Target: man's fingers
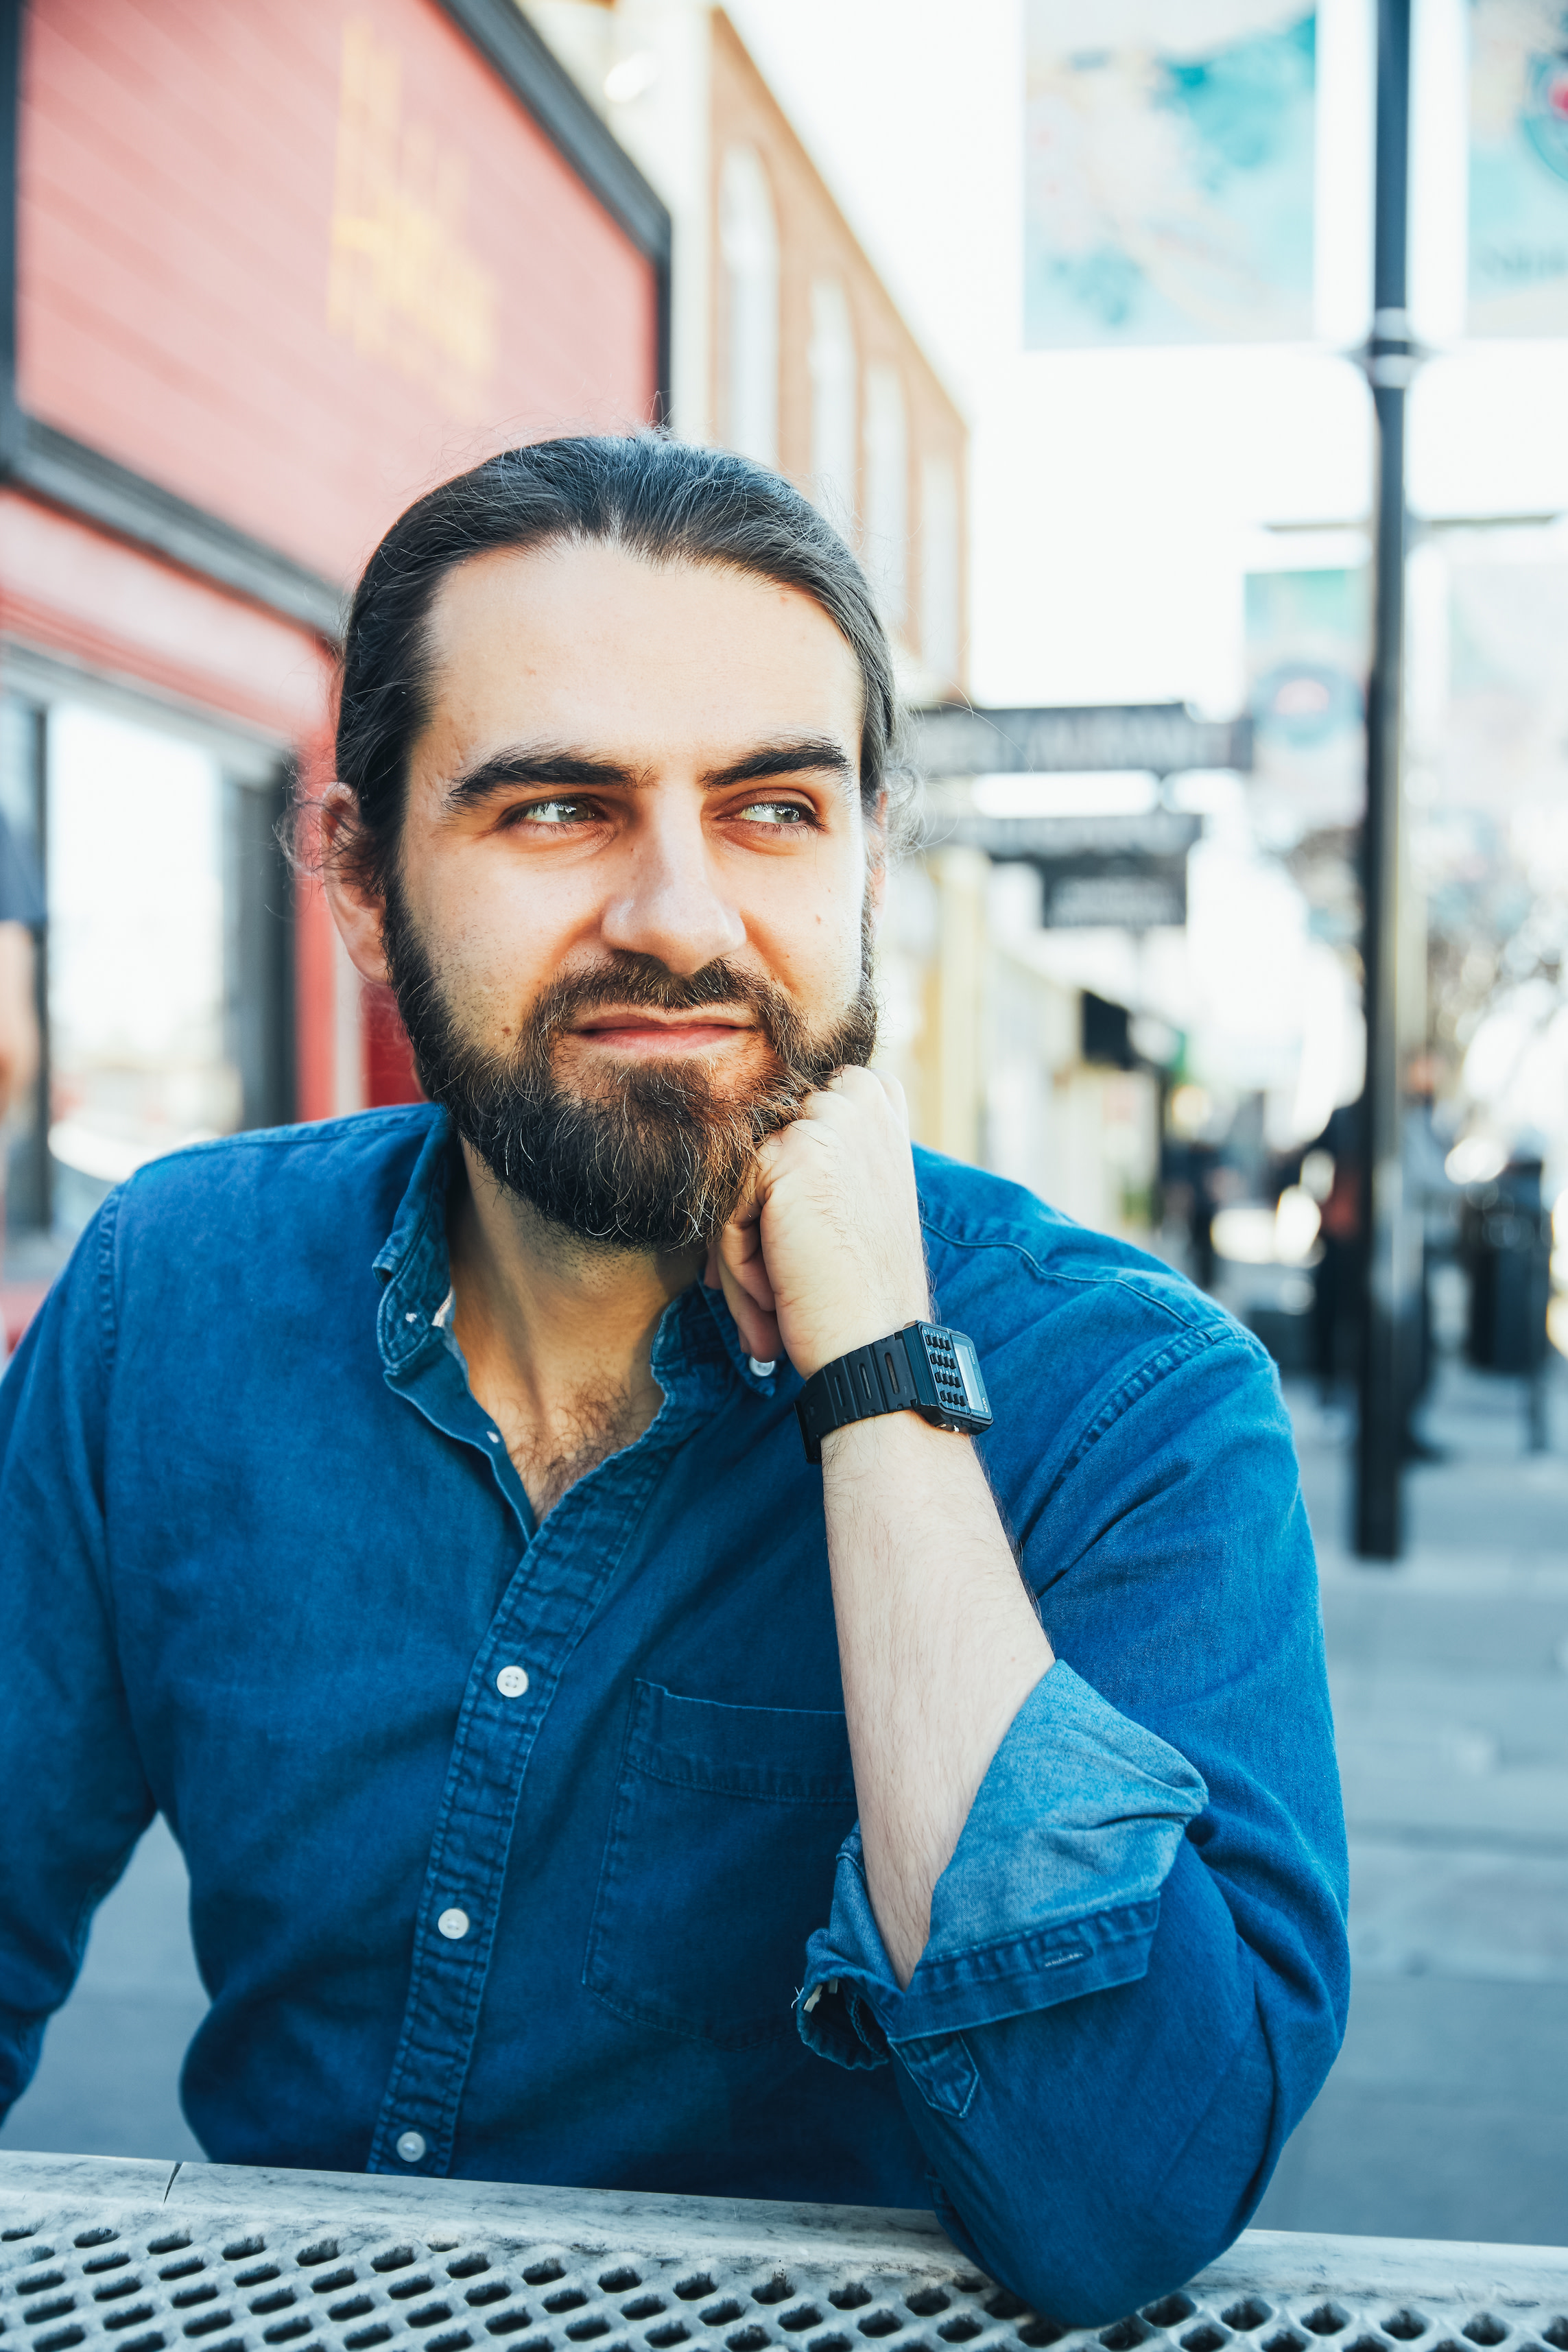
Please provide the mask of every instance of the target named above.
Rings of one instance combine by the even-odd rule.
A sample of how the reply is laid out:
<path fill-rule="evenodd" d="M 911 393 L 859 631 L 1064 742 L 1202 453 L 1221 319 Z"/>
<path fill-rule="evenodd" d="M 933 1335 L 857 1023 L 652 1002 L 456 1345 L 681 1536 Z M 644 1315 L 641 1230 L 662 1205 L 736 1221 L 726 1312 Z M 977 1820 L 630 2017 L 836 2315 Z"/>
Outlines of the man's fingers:
<path fill-rule="evenodd" d="M 731 1225 L 724 1228 L 718 1240 L 718 1262 L 721 1270 L 727 1270 L 735 1283 L 764 1310 L 771 1313 L 776 1308 L 776 1298 L 761 1245 L 759 1229 L 755 1226 Z"/>
<path fill-rule="evenodd" d="M 742 1230 L 728 1225 L 717 1239 L 709 1261 L 715 1265 L 722 1292 L 746 1351 L 760 1361 L 776 1360 L 784 1352 L 772 1288 L 759 1254 L 738 1264 L 738 1253 L 750 1245 L 755 1228 Z"/>

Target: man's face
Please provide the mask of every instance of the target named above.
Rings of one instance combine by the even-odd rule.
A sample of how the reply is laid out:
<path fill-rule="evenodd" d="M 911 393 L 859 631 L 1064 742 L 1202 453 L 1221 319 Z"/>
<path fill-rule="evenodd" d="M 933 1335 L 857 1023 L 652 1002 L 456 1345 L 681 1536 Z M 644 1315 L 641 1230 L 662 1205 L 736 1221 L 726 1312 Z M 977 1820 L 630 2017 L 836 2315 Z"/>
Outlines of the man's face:
<path fill-rule="evenodd" d="M 879 865 L 862 814 L 858 772 L 862 681 L 854 654 L 827 616 L 805 595 L 742 572 L 651 565 L 614 548 L 594 545 L 488 554 L 457 569 L 432 612 L 433 712 L 413 752 L 399 880 L 384 912 L 386 957 L 426 1084 L 501 1181 L 579 1233 L 624 1245 L 670 1249 L 703 1238 L 730 1210 L 757 1140 L 792 1116 L 804 1092 L 846 1062 L 868 1057 L 875 1035 L 865 936 Z"/>

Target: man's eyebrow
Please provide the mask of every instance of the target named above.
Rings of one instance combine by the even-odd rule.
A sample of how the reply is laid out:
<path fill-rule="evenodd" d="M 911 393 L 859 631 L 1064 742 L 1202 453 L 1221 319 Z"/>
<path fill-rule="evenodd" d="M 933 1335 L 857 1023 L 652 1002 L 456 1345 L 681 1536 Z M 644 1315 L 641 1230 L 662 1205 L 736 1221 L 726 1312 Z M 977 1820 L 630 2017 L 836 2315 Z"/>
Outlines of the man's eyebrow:
<path fill-rule="evenodd" d="M 448 812 L 473 806 L 503 791 L 531 786 L 637 789 L 654 781 L 648 771 L 569 747 L 531 751 L 521 747 L 500 752 L 454 777 L 445 788 L 444 800 Z M 829 737 L 809 736 L 769 744 L 702 773 L 700 781 L 709 790 L 801 773 L 828 774 L 846 782 L 854 780 L 854 763 L 840 743 Z"/>
<path fill-rule="evenodd" d="M 830 737 L 803 737 L 762 747 L 732 762 L 704 772 L 702 782 L 709 787 L 720 787 L 802 773 L 827 773 L 848 782 L 855 775 L 854 762 L 839 743 Z"/>
<path fill-rule="evenodd" d="M 475 805 L 505 790 L 526 786 L 633 787 L 649 781 L 645 772 L 588 753 L 569 749 L 527 751 L 521 748 L 503 751 L 457 775 L 445 787 L 444 801 L 448 811 Z"/>

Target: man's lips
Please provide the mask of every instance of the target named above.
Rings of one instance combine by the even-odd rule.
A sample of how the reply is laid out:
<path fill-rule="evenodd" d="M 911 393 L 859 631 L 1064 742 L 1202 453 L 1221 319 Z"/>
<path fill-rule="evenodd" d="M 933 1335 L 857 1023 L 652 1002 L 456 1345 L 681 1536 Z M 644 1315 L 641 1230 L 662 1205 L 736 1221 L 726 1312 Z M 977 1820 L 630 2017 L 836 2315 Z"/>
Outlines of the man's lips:
<path fill-rule="evenodd" d="M 744 1012 L 714 1007 L 695 1012 L 665 1014 L 641 1010 L 608 1010 L 574 1024 L 572 1034 L 602 1049 L 636 1056 L 714 1051 L 732 1045 L 754 1032 L 754 1024 Z"/>

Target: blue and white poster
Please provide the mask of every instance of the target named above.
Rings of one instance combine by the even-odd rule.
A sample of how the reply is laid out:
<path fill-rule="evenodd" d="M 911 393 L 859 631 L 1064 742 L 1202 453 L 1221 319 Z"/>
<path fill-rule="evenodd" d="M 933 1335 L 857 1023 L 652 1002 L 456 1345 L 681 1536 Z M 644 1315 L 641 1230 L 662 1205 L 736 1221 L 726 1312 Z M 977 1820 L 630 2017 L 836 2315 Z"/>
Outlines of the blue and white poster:
<path fill-rule="evenodd" d="M 1316 100 L 1315 11 L 1291 0 L 1026 0 L 1025 343 L 1027 348 L 1305 340 L 1312 333 Z"/>
<path fill-rule="evenodd" d="M 1559 0 L 1471 0 L 1468 322 L 1471 334 L 1527 337 L 1568 335 L 1568 7 Z"/>

